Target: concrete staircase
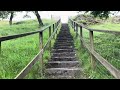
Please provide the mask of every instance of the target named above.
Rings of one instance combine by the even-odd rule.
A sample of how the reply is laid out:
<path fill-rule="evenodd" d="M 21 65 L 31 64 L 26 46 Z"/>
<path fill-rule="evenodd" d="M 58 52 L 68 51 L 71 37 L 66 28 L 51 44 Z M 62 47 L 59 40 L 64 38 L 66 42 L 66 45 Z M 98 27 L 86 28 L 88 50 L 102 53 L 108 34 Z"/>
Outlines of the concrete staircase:
<path fill-rule="evenodd" d="M 58 35 L 57 36 L 56 41 L 52 50 L 51 53 L 52 57 L 51 55 L 51 60 L 49 60 L 48 64 L 47 62 L 45 73 L 46 71 L 46 77 L 49 79 L 73 79 L 80 78 L 81 76 L 81 71 L 79 61 L 76 60 L 76 55 L 74 47 L 74 43 L 72 35 L 71 35 L 67 24 L 62 24 L 61 30 L 60 31 Z"/>

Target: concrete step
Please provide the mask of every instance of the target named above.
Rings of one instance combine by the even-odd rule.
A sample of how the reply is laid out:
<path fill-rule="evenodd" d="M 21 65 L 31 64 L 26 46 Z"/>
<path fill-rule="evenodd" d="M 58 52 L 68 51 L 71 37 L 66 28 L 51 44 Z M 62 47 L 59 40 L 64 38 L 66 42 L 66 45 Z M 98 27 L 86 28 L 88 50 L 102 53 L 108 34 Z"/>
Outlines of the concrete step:
<path fill-rule="evenodd" d="M 73 49 L 52 49 L 52 51 L 50 52 L 54 53 L 58 52 L 56 53 L 67 52 L 75 52 L 75 50 Z"/>
<path fill-rule="evenodd" d="M 65 45 L 67 44 L 56 44 L 52 47 L 74 47 L 74 45 L 69 44 Z"/>
<path fill-rule="evenodd" d="M 47 79 L 74 79 L 76 78 L 71 76 L 65 75 L 59 75 L 57 76 L 48 76 Z"/>
<path fill-rule="evenodd" d="M 79 67 L 80 66 L 79 61 L 49 61 L 46 66 L 46 68 L 66 68 L 75 67 Z"/>
<path fill-rule="evenodd" d="M 52 49 L 74 49 L 74 47 L 72 46 L 57 46 Z"/>
<path fill-rule="evenodd" d="M 75 45 L 72 43 L 62 42 L 64 43 L 57 42 L 53 44 L 55 45 L 54 46 L 60 45 L 58 46 L 62 45 L 61 46 L 65 45 L 64 46 L 70 45 L 73 46 Z"/>
<path fill-rule="evenodd" d="M 56 43 L 55 42 L 54 46 L 74 46 L 74 44 L 72 43 L 58 43 L 60 42 Z"/>
<path fill-rule="evenodd" d="M 73 43 L 75 41 L 73 41 L 69 40 L 71 41 L 67 40 L 58 40 L 60 41 L 56 40 L 56 43 Z"/>
<path fill-rule="evenodd" d="M 51 59 L 53 61 L 76 61 L 76 57 L 58 57 L 52 56 Z"/>
<path fill-rule="evenodd" d="M 58 34 L 57 37 L 62 37 L 67 38 L 65 37 L 69 38 L 71 38 L 73 37 L 69 35 L 71 34 Z"/>
<path fill-rule="evenodd" d="M 61 57 L 66 56 L 66 57 L 71 56 L 71 57 L 76 56 L 76 53 L 74 52 L 64 52 L 62 53 L 51 53 L 52 56 L 60 57 L 61 55 Z"/>
<path fill-rule="evenodd" d="M 65 37 L 61 36 L 57 36 L 56 40 L 57 39 L 74 39 L 71 37 L 66 37 L 68 36 Z"/>
<path fill-rule="evenodd" d="M 57 76 L 61 75 L 65 76 L 69 76 L 73 77 L 80 76 L 81 70 L 80 68 L 48 68 L 48 70 L 47 68 L 45 72 L 47 76 Z"/>
<path fill-rule="evenodd" d="M 72 36 L 66 35 L 57 35 L 57 38 L 74 38 Z"/>
<path fill-rule="evenodd" d="M 53 76 L 51 75 L 46 78 L 49 79 L 88 79 L 84 77 L 83 76 L 81 71 L 81 74 L 79 76 L 75 76 L 63 75 Z"/>
<path fill-rule="evenodd" d="M 58 52 L 56 53 L 67 52 L 75 52 L 75 49 L 52 49 L 53 54 L 54 53 Z"/>
<path fill-rule="evenodd" d="M 74 49 L 76 47 L 72 46 L 68 45 L 70 46 L 59 45 L 57 45 L 52 48 L 54 49 Z"/>
<path fill-rule="evenodd" d="M 56 39 L 56 41 L 66 41 L 71 42 L 69 41 L 73 42 L 73 40 L 71 39 Z"/>

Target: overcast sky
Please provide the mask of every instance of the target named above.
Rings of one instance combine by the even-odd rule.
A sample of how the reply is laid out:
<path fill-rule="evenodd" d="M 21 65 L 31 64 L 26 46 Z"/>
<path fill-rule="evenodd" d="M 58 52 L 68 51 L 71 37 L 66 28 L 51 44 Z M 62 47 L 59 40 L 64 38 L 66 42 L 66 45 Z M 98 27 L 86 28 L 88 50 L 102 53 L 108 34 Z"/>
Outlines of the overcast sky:
<path fill-rule="evenodd" d="M 51 19 L 51 15 L 54 17 L 61 17 L 61 21 L 64 23 L 68 21 L 68 17 L 70 16 L 74 16 L 78 14 L 77 12 L 79 11 L 42 11 L 40 12 L 39 12 L 41 16 L 41 18 L 44 18 Z M 37 17 L 31 12 L 27 14 L 31 16 L 31 18 L 23 18 L 23 17 L 25 14 L 25 12 L 21 12 L 23 13 L 17 13 L 17 15 L 12 19 L 15 21 L 17 21 L 29 19 L 34 19 Z"/>
<path fill-rule="evenodd" d="M 61 21 L 64 23 L 66 23 L 68 20 L 69 15 L 70 16 L 74 16 L 78 14 L 77 12 L 79 11 L 43 11 L 39 12 L 39 13 L 42 19 L 44 18 L 51 19 L 51 15 L 54 17 L 61 17 Z M 13 21 L 18 21 L 30 19 L 36 19 L 36 16 L 31 12 L 30 12 L 27 14 L 31 16 L 31 18 L 23 18 L 23 16 L 27 13 L 25 12 L 20 13 L 22 12 L 18 12 L 17 14 L 13 19 Z M 120 11 L 119 13 L 116 15 L 120 15 Z M 83 13 L 82 11 L 81 13 Z"/>

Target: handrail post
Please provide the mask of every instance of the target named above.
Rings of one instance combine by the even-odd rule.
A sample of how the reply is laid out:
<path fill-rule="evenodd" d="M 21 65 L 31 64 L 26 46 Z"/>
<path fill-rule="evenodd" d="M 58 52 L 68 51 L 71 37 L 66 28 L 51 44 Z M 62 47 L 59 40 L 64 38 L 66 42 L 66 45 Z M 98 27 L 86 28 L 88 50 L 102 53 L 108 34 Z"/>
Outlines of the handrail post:
<path fill-rule="evenodd" d="M 80 38 L 82 38 L 83 38 L 82 27 L 81 25 L 80 27 Z M 81 39 L 80 39 L 81 43 L 81 47 L 83 47 L 83 43 Z"/>
<path fill-rule="evenodd" d="M 74 25 L 75 26 L 73 21 L 73 29 L 74 29 Z M 76 30 L 74 30 L 74 31 L 75 31 Z"/>
<path fill-rule="evenodd" d="M 75 31 L 75 21 L 74 23 L 74 33 Z"/>
<path fill-rule="evenodd" d="M 55 25 L 55 31 L 57 27 L 57 26 L 56 22 Z M 56 36 L 55 39 L 57 36 L 57 30 L 56 32 Z"/>
<path fill-rule="evenodd" d="M 70 23 L 72 26 L 73 29 L 73 23 L 69 18 Z"/>
<path fill-rule="evenodd" d="M 74 22 L 72 21 L 71 20 L 72 24 L 72 29 L 74 26 Z"/>
<path fill-rule="evenodd" d="M 90 41 L 90 46 L 93 53 L 94 50 L 94 46 L 93 35 L 93 31 L 89 31 Z M 95 57 L 90 53 L 91 58 L 91 62 L 93 70 L 95 69 L 95 65 L 96 65 L 95 61 Z"/>
<path fill-rule="evenodd" d="M 55 22 L 54 31 L 56 30 L 56 24 Z M 55 37 L 56 39 L 56 34 L 54 35 Z M 56 31 L 56 33 L 57 33 L 57 32 Z"/>
<path fill-rule="evenodd" d="M 39 32 L 39 36 L 40 44 L 40 50 L 44 49 L 43 48 L 43 32 Z M 43 52 L 42 52 L 40 65 L 41 67 L 41 75 L 44 75 L 42 74 L 43 72 Z"/>
<path fill-rule="evenodd" d="M 51 35 L 51 25 L 49 28 L 49 39 Z M 51 52 L 51 39 L 49 45 L 49 49 Z"/>
<path fill-rule="evenodd" d="M 55 29 L 55 25 L 53 23 L 53 33 Z M 55 35 L 53 37 L 55 40 Z"/>
<path fill-rule="evenodd" d="M 56 38 L 57 36 L 57 30 L 56 32 Z M 57 27 L 57 22 L 56 24 L 56 29 Z"/>
<path fill-rule="evenodd" d="M 76 39 L 78 36 L 78 24 L 76 24 Z"/>
<path fill-rule="evenodd" d="M 0 42 L 0 56 L 1 54 L 1 40 Z"/>

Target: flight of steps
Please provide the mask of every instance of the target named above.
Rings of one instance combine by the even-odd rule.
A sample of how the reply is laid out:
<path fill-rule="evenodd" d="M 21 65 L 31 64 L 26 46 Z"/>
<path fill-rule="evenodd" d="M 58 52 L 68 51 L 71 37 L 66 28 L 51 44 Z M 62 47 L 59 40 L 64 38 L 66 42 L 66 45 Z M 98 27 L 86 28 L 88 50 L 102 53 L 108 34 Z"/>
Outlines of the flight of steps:
<path fill-rule="evenodd" d="M 71 35 L 67 24 L 62 24 L 61 30 L 60 31 L 58 35 L 57 36 L 56 41 L 52 50 L 51 53 L 52 57 L 51 55 L 51 61 L 50 59 L 46 66 L 46 75 L 48 79 L 73 79 L 80 78 L 81 71 L 79 61 L 76 60 L 76 54 L 75 52 L 73 39 L 72 35 Z"/>

